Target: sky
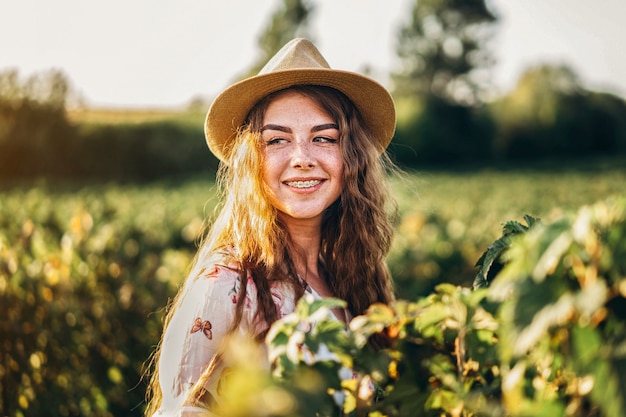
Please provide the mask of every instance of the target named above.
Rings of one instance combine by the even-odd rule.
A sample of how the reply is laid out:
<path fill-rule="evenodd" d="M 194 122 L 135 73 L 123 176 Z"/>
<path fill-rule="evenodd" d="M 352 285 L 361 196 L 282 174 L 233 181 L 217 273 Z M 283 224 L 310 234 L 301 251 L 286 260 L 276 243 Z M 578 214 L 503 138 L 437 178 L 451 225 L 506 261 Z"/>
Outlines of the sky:
<path fill-rule="evenodd" d="M 0 0 L 0 70 L 17 69 L 23 78 L 52 69 L 62 69 L 88 106 L 123 108 L 169 108 L 185 106 L 193 97 L 202 96 L 209 99 L 225 88 L 257 59 L 257 40 L 281 0 L 109 0 L 105 2 L 86 0 Z M 626 0 L 488 0 L 488 4 L 500 19 L 494 38 L 489 46 L 496 62 L 492 70 L 492 80 L 498 91 L 505 92 L 513 88 L 520 75 L 530 66 L 545 63 L 570 65 L 578 75 L 586 88 L 626 97 L 626 53 L 622 43 L 626 36 L 626 25 L 619 23 L 626 14 Z M 395 48 L 399 27 L 406 22 L 414 0 L 313 0 L 316 8 L 312 28 L 312 39 L 333 68 L 355 71 L 371 68 L 372 76 L 389 87 L 388 73 L 398 68 Z"/>

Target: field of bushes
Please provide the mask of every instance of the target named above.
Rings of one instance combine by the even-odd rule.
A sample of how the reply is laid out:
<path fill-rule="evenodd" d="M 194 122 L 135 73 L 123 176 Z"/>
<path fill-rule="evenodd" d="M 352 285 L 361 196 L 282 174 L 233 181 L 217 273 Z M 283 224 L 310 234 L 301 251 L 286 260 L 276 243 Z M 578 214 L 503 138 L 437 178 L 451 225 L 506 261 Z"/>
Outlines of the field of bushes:
<path fill-rule="evenodd" d="M 159 338 L 164 307 L 184 277 L 206 216 L 211 214 L 214 205 L 212 177 L 162 181 L 140 185 L 95 185 L 89 186 L 40 184 L 0 190 L 0 405 L 1 415 L 98 416 L 142 416 L 145 390 L 144 365 Z M 443 281 L 470 288 L 480 256 L 500 234 L 504 223 L 509 220 L 521 221 L 526 213 L 548 222 L 588 204 L 626 192 L 626 162 L 605 159 L 564 168 L 547 163 L 532 169 L 410 172 L 392 181 L 399 207 L 395 243 L 389 261 L 400 298 L 412 300 L 427 296 Z"/>

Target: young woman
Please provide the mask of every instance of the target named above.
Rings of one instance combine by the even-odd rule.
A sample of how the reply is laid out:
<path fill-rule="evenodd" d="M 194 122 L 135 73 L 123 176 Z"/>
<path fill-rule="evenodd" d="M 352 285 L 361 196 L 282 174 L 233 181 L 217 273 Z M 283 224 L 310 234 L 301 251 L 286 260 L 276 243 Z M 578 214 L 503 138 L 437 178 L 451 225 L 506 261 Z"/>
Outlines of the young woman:
<path fill-rule="evenodd" d="M 346 322 L 375 302 L 389 303 L 394 297 L 385 259 L 391 245 L 392 229 L 389 216 L 392 206 L 385 178 L 389 165 L 385 150 L 395 130 L 395 108 L 391 97 L 385 88 L 371 79 L 355 73 L 331 69 L 314 45 L 305 39 L 295 39 L 283 47 L 258 75 L 234 84 L 217 97 L 207 115 L 205 132 L 209 148 L 221 161 L 218 177 L 222 206 L 199 250 L 191 272 L 169 310 L 161 343 L 155 357 L 156 369 L 151 382 L 152 395 L 147 415 L 162 416 L 190 416 L 204 412 L 219 400 L 218 385 L 222 371 L 220 361 L 220 342 L 230 333 L 245 332 L 261 343 L 272 323 L 294 310 L 296 302 L 307 292 L 319 297 L 336 297 L 347 301 L 346 311 L 334 311 L 336 319 Z"/>

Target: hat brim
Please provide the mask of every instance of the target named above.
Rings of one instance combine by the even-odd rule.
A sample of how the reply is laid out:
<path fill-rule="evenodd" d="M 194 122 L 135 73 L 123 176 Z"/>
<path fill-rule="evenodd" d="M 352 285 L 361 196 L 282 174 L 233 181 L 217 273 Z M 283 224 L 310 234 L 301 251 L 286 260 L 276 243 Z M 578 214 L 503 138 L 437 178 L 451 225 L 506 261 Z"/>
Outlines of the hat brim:
<path fill-rule="evenodd" d="M 372 79 L 356 73 L 347 71 L 321 68 L 303 68 L 278 71 L 259 75 L 237 82 L 223 91 L 213 102 L 207 114 L 205 122 L 205 136 L 211 152 L 223 162 L 228 158 L 227 152 L 239 129 L 244 122 L 249 112 L 261 99 L 274 92 L 296 85 L 320 85 L 334 88 L 345 94 L 353 103 L 360 113 L 363 120 L 373 135 L 380 153 L 384 152 L 394 134 L 396 122 L 396 115 L 394 102 L 388 91 L 380 84 Z"/>

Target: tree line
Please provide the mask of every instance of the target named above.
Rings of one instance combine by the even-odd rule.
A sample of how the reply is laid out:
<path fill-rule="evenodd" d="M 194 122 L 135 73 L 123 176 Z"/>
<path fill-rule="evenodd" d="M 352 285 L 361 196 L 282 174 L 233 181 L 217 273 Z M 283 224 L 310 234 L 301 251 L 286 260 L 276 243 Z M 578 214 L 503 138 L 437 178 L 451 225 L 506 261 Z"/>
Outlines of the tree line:
<path fill-rule="evenodd" d="M 0 72 L 0 181 L 28 180 L 40 177 L 100 181 L 120 181 L 155 180 L 163 177 L 210 170 L 217 165 L 203 141 L 202 125 L 196 127 L 170 119 L 146 123 L 106 124 L 89 124 L 73 123 L 68 116 L 66 103 L 71 86 L 68 77 L 59 70 L 53 70 L 48 73 L 37 75 L 37 83 L 32 83 L 33 77 L 21 82 L 16 71 Z"/>
<path fill-rule="evenodd" d="M 498 21 L 497 14 L 488 7 L 484 0 L 421 0 L 413 2 L 407 22 L 397 31 L 397 53 L 400 65 L 391 75 L 393 95 L 398 105 L 398 127 L 389 152 L 402 167 L 449 166 L 471 163 L 486 164 L 566 158 L 626 154 L 626 104 L 624 99 L 611 94 L 586 90 L 574 70 L 566 65 L 545 64 L 527 69 L 513 90 L 497 97 L 490 96 L 489 72 L 493 59 L 487 46 L 495 34 Z M 68 78 L 60 69 L 34 75 L 23 82 L 15 69 L 0 73 L 0 179 L 31 178 L 39 176 L 117 180 L 148 180 L 173 175 L 215 170 L 217 162 L 205 148 L 201 125 L 190 127 L 170 120 L 130 125 L 76 125 L 68 119 L 66 109 L 69 101 L 76 101 Z M 251 75 L 288 40 L 296 36 L 314 37 L 309 27 L 315 13 L 314 2 L 302 0 L 284 0 L 271 16 L 265 30 L 258 38 L 260 56 L 241 77 Z"/>

